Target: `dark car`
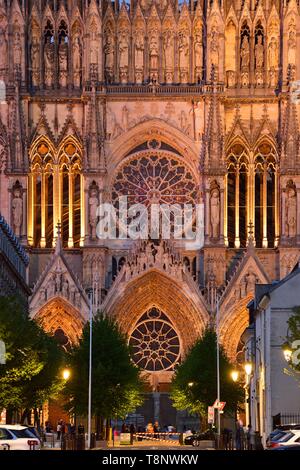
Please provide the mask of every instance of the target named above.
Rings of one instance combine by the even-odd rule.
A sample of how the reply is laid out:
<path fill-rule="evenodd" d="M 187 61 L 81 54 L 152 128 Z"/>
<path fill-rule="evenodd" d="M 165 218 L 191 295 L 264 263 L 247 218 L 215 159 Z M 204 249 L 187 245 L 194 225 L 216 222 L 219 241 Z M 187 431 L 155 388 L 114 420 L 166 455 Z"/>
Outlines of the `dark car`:
<path fill-rule="evenodd" d="M 200 441 L 207 440 L 213 440 L 214 438 L 214 434 L 211 430 L 207 430 L 205 431 L 192 434 L 185 437 L 184 442 L 185 445 L 191 445 L 198 448 Z"/>

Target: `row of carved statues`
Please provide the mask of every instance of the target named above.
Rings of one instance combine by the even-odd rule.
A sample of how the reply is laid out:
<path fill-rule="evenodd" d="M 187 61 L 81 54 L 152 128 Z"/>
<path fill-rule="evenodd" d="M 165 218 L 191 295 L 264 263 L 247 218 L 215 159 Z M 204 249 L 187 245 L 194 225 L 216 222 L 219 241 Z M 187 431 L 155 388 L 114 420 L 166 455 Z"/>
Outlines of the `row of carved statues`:
<path fill-rule="evenodd" d="M 181 29 L 176 33 L 170 28 L 161 33 L 156 29 L 148 32 L 147 37 L 143 29 L 137 29 L 132 38 L 130 31 L 126 29 L 121 30 L 117 36 L 112 30 L 104 30 L 103 41 L 97 29 L 91 29 L 87 42 L 83 41 L 81 30 L 77 27 L 69 36 L 67 28 L 56 37 L 50 25 L 42 38 L 37 28 L 31 30 L 30 45 L 30 59 L 31 81 L 34 86 L 39 86 L 44 83 L 48 88 L 58 83 L 61 87 L 66 87 L 69 82 L 76 87 L 81 87 L 84 69 L 86 78 L 90 78 L 90 72 L 98 79 L 104 79 L 109 82 L 126 83 L 130 82 L 141 83 L 148 80 L 170 83 L 176 82 L 180 83 L 199 82 L 202 78 L 204 66 L 202 29 L 195 29 L 193 35 L 186 29 Z M 249 85 L 249 75 L 253 63 L 257 85 L 264 83 L 264 70 L 268 71 L 270 85 L 275 86 L 278 79 L 279 55 L 279 38 L 273 34 L 267 43 L 262 32 L 256 35 L 253 53 L 250 36 L 244 33 L 240 40 L 239 56 L 226 65 L 226 78 L 228 86 L 235 86 L 240 72 L 240 81 L 243 86 Z M 207 38 L 208 59 L 207 72 L 213 64 L 217 75 L 222 61 L 222 44 L 218 30 L 214 27 Z M 25 51 L 20 27 L 15 26 L 13 37 L 11 44 L 14 69 L 21 70 L 25 63 Z M 9 62 L 7 31 L 0 25 L 0 73 L 3 78 Z M 288 34 L 287 55 L 287 63 L 293 71 L 296 66 L 296 29 L 291 27 Z"/>

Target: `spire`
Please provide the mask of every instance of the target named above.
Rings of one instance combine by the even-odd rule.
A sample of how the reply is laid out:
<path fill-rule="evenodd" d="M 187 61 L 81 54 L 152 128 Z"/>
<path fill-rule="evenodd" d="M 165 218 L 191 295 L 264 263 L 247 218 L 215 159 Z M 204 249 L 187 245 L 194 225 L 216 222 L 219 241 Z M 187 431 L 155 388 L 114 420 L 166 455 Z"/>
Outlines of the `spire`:
<path fill-rule="evenodd" d="M 283 118 L 283 123 L 281 135 L 281 147 L 282 157 L 286 164 L 290 167 L 294 167 L 296 162 L 298 151 L 299 133 L 297 109 L 295 104 L 299 102 L 297 93 L 299 90 L 293 88 L 293 86 L 290 86 L 289 89 L 288 99 L 285 110 Z"/>
<path fill-rule="evenodd" d="M 207 124 L 205 140 L 206 150 L 205 166 L 216 166 L 220 167 L 222 159 L 223 145 L 223 131 L 221 123 L 220 104 L 219 104 L 217 87 L 216 83 L 215 68 L 216 67 L 212 66 L 211 75 L 212 93 L 210 101 Z"/>
<path fill-rule="evenodd" d="M 103 139 L 103 133 L 102 116 L 99 107 L 99 103 L 96 96 L 96 88 L 95 83 L 92 83 L 92 89 L 91 98 L 88 107 L 87 143 L 88 157 L 88 165 L 90 169 L 95 170 L 98 168 L 105 171 L 106 167 Z"/>
<path fill-rule="evenodd" d="M 20 91 L 19 93 L 20 84 L 17 79 L 15 82 L 15 91 L 14 98 L 12 104 L 12 117 L 11 122 L 12 122 L 10 135 L 11 147 L 12 161 L 12 165 L 13 169 L 18 170 L 25 170 L 24 155 L 24 147 L 26 144 L 26 136 L 24 126 L 25 119 L 24 119 L 22 107 L 22 102 L 20 98 Z"/>

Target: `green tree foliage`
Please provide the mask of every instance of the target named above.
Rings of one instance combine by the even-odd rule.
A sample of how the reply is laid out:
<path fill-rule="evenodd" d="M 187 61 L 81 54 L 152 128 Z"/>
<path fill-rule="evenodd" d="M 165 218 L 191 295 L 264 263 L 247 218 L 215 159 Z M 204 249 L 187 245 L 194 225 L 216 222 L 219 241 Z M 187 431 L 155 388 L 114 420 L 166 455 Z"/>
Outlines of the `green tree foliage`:
<path fill-rule="evenodd" d="M 0 297 L 0 339 L 5 343 L 6 355 L 6 363 L 0 366 L 0 409 L 5 408 L 12 410 L 39 408 L 47 399 L 54 396 L 61 386 L 62 380 L 58 377 L 63 358 L 60 350 L 55 340 L 49 335 L 34 321 L 29 318 L 27 310 L 17 297 Z"/>
<path fill-rule="evenodd" d="M 300 341 L 300 307 L 295 307 L 293 315 L 289 318 L 288 323 L 289 328 L 288 331 L 288 335 L 287 342 L 292 349 L 292 355 L 290 365 L 294 370 L 297 374 L 296 375 L 300 381 L 300 376 L 297 375 L 300 373 L 300 353 L 299 351 L 300 347 L 300 343 L 293 343 Z M 285 348 L 286 344 L 282 347 Z"/>
<path fill-rule="evenodd" d="M 130 358 L 130 353 L 126 338 L 115 322 L 99 313 L 93 320 L 93 343 L 92 366 L 92 415 L 110 419 L 116 416 L 123 417 L 142 403 L 142 395 L 143 383 L 139 376 L 139 371 Z M 89 322 L 84 328 L 82 337 L 79 344 L 72 351 L 69 358 L 69 365 L 71 369 L 71 375 L 64 392 L 67 398 L 66 405 L 67 410 L 83 416 L 87 415 L 88 393 L 89 347 Z"/>
<path fill-rule="evenodd" d="M 212 406 L 217 396 L 217 383 L 216 352 L 217 342 L 216 333 L 211 329 L 207 329 L 202 336 L 189 351 L 184 361 L 178 367 L 172 382 L 171 391 L 171 397 L 173 401 L 173 406 L 179 410 L 187 410 L 191 413 L 197 414 L 202 417 L 206 416 L 208 406 Z M 230 372 L 234 369 L 221 347 L 220 349 L 220 379 L 221 401 L 226 401 L 226 410 L 235 410 L 238 403 L 243 400 L 243 388 L 239 384 L 232 381 Z"/>

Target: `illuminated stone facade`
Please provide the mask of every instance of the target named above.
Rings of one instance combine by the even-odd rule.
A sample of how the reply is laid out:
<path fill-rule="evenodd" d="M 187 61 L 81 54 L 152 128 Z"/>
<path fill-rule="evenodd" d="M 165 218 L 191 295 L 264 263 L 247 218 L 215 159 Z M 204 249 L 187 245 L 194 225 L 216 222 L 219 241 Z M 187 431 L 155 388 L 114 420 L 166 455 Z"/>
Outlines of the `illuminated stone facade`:
<path fill-rule="evenodd" d="M 97 287 L 96 305 L 117 318 L 125 332 L 131 335 L 145 314 L 153 307 L 162 312 L 176 333 L 182 356 L 208 323 L 214 323 L 217 291 L 222 295 L 220 305 L 220 337 L 230 357 L 235 359 L 242 334 L 248 324 L 247 303 L 252 298 L 255 282 L 267 283 L 285 276 L 298 261 L 300 244 L 300 170 L 298 104 L 292 91 L 295 80 L 300 79 L 300 8 L 296 0 L 201 0 L 178 5 L 177 0 L 131 0 L 130 4 L 101 0 L 0 0 L 0 78 L 6 84 L 6 97 L 1 103 L 0 144 L 0 183 L 1 211 L 30 254 L 30 283 L 35 285 L 30 303 L 32 316 L 54 333 L 59 327 L 71 341 L 75 341 L 88 314 L 88 300 L 84 291 L 94 283 Z M 201 249 L 187 250 L 183 241 L 164 243 L 135 243 L 127 240 L 101 241 L 96 236 L 97 215 L 96 208 L 100 200 L 110 201 L 127 192 L 133 201 L 205 202 L 205 246 Z M 168 368 L 162 381 L 169 381 L 170 372 Z M 63 225 L 57 242 L 59 221 Z"/>

